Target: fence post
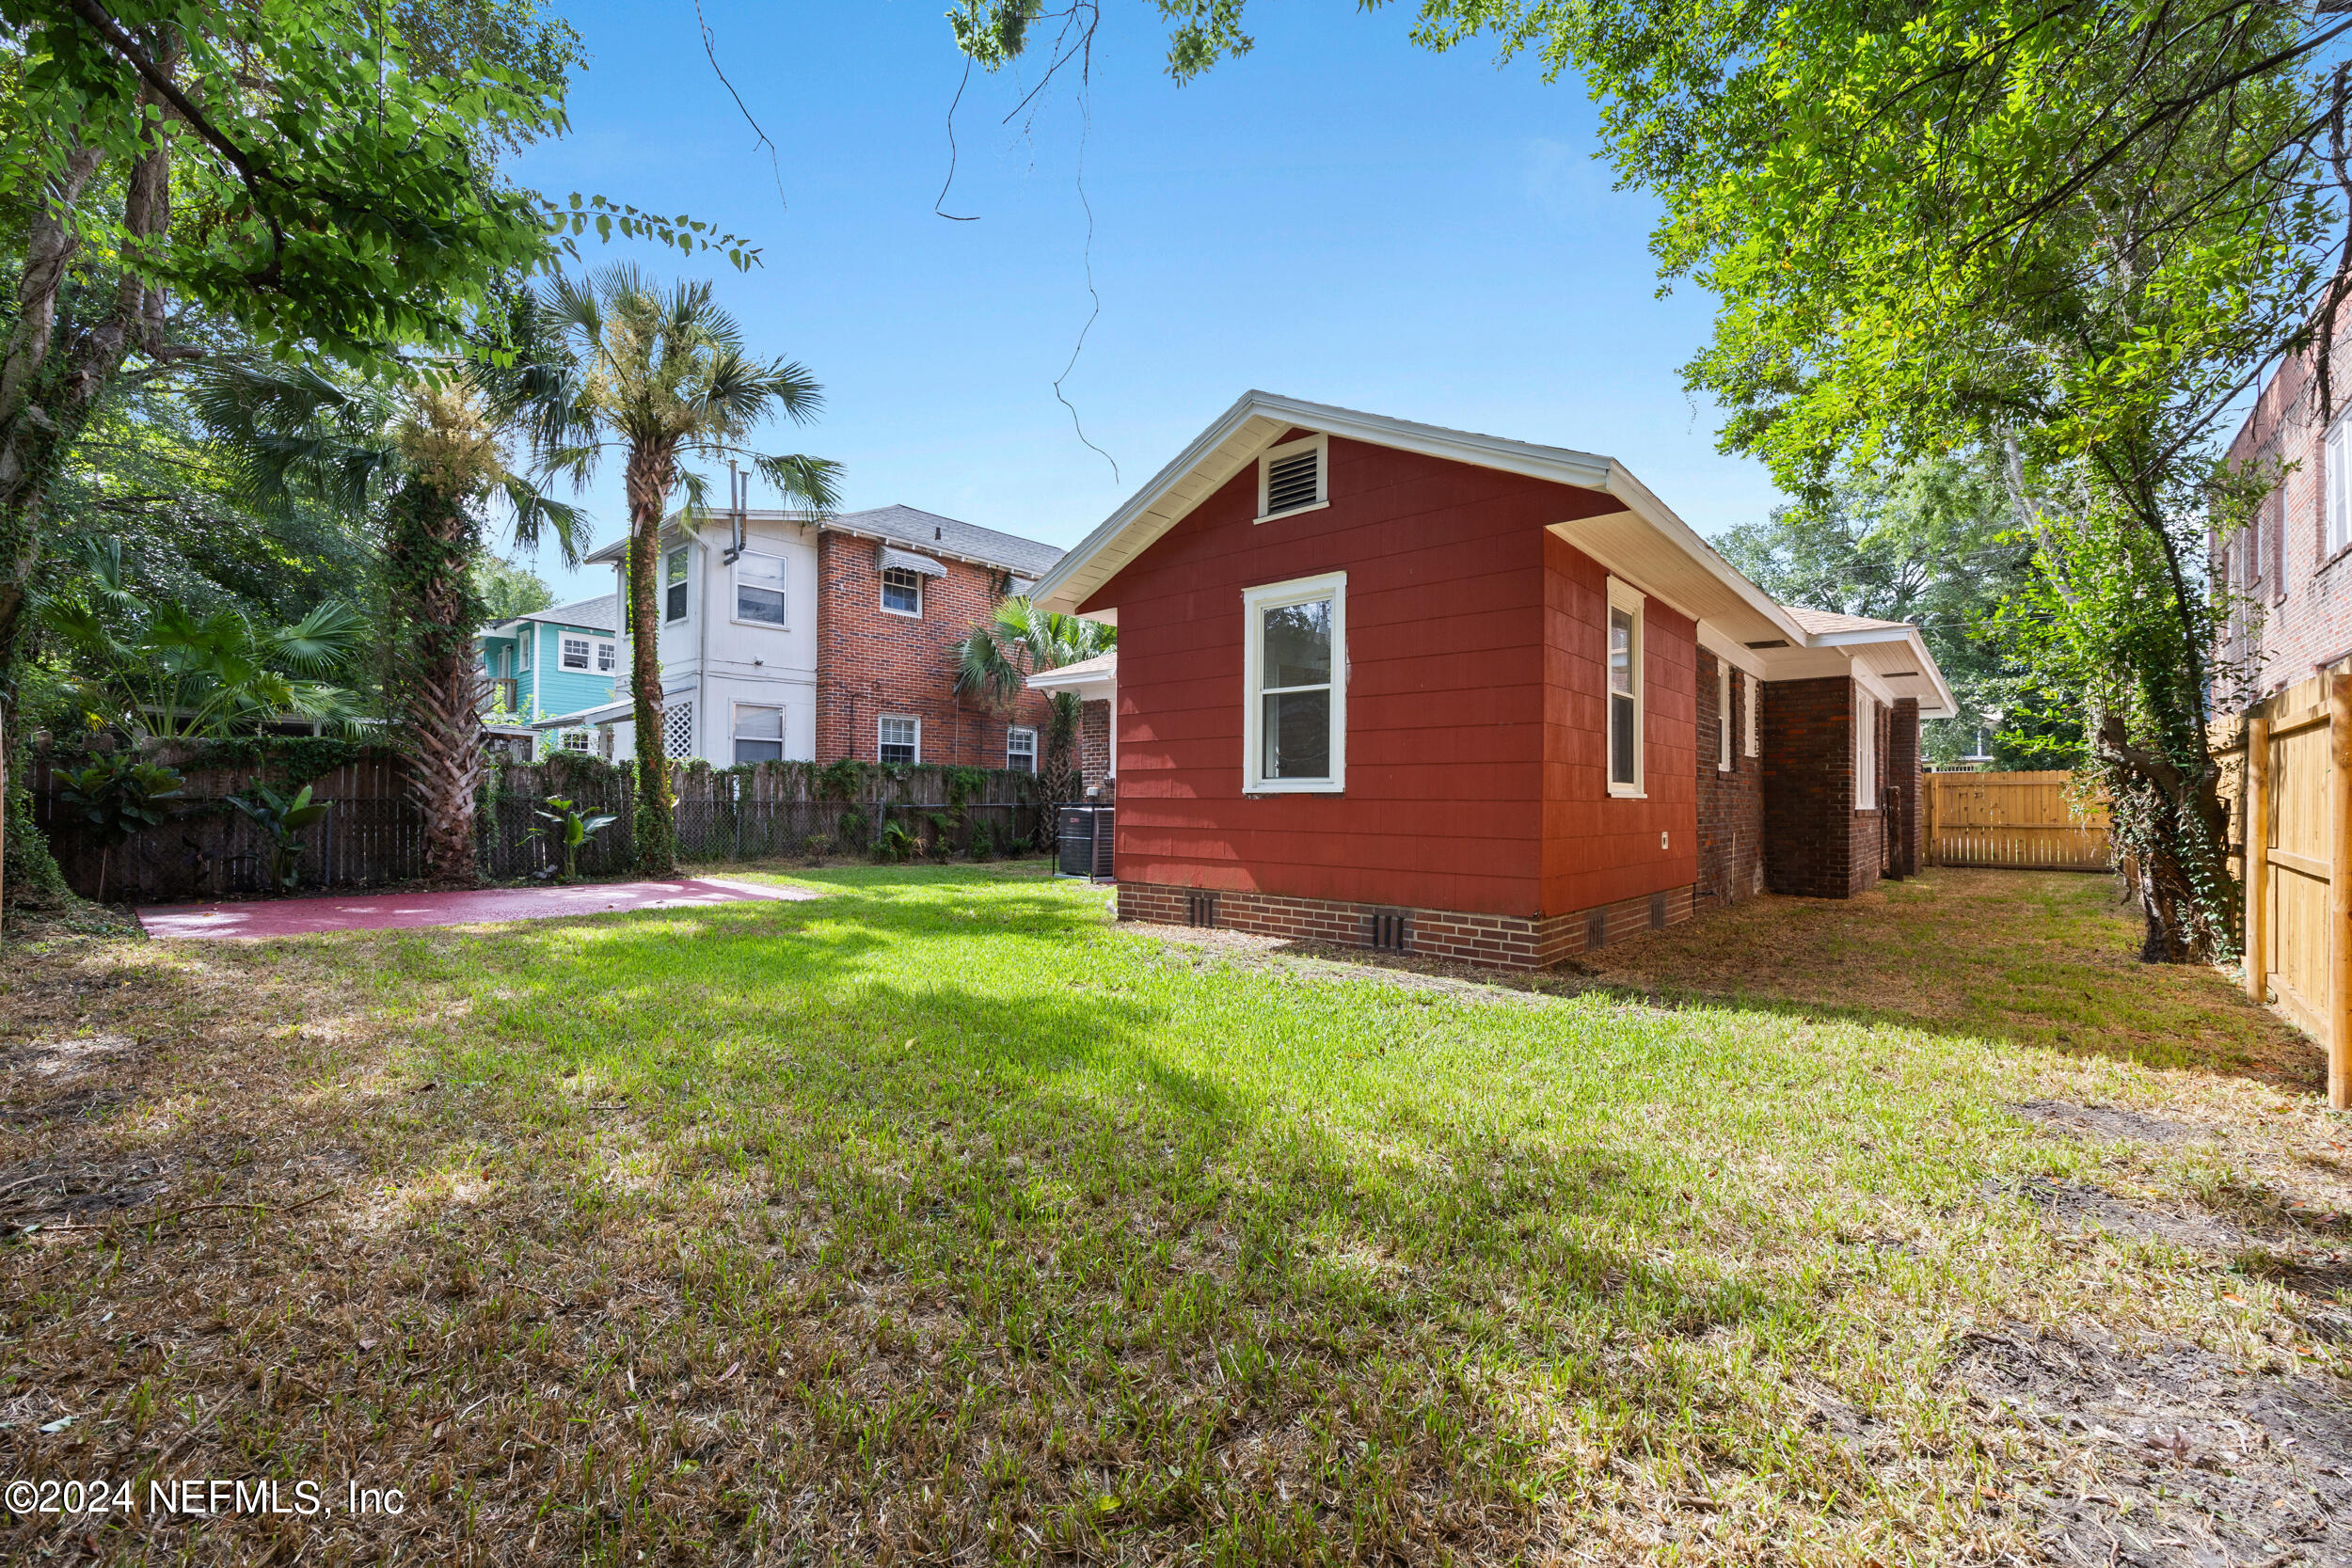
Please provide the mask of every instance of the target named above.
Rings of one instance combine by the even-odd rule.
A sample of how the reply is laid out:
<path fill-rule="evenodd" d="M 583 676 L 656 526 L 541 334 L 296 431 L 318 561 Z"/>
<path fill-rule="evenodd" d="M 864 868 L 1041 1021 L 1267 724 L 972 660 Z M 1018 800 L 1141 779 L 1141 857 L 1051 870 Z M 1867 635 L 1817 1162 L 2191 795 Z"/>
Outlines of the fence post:
<path fill-rule="evenodd" d="M 2265 1005 L 2268 999 L 2267 863 L 2267 826 L 2269 818 L 2269 721 L 2259 709 L 2248 719 L 2245 731 L 2247 755 L 2242 810 L 2244 840 L 2242 863 L 2245 888 L 2244 953 L 2247 994 L 2256 1005 Z"/>
<path fill-rule="evenodd" d="M 2328 1000 L 2328 1103 L 2333 1109 L 2352 1108 L 2352 673 L 2335 673 L 2328 675 L 2329 752 L 2332 768 L 2330 782 L 2329 980 Z"/>

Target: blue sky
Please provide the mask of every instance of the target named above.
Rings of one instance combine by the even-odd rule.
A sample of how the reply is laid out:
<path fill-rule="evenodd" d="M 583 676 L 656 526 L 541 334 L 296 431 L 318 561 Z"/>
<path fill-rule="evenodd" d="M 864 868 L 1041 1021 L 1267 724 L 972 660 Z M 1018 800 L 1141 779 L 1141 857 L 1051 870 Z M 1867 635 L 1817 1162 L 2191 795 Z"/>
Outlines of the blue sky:
<path fill-rule="evenodd" d="M 1689 287 L 1660 300 L 1646 244 L 1654 205 L 1612 189 L 1582 87 L 1474 49 L 1437 56 L 1409 43 L 1406 8 L 1360 13 L 1351 0 L 1262 0 L 1249 11 L 1255 52 L 1183 88 L 1164 75 L 1157 9 L 1138 0 L 1106 0 L 1083 119 L 1073 81 L 1057 81 L 1011 126 L 1001 122 L 1035 77 L 974 73 L 955 120 L 960 154 L 945 210 L 977 219 L 950 223 L 932 211 L 948 161 L 946 117 L 961 71 L 937 0 L 786 7 L 704 0 L 722 63 L 781 153 L 773 168 L 705 58 L 691 3 L 566 5 L 593 59 L 572 93 L 573 135 L 527 153 L 518 176 L 559 198 L 574 190 L 718 222 L 765 248 L 765 265 L 745 275 L 641 246 L 584 250 L 713 277 L 755 351 L 805 361 L 828 390 L 818 423 L 767 433 L 771 450 L 806 451 L 843 462 L 850 508 L 901 502 L 1064 546 L 1075 543 L 1244 390 L 1250 388 L 1618 456 L 1703 533 L 1762 517 L 1779 499 L 1760 465 L 1716 452 L 1717 410 L 1686 395 L 1677 369 L 1706 336 L 1710 302 Z M 1089 315 L 1086 203 L 1092 207 L 1091 273 L 1101 309 L 1063 389 L 1117 468 L 1081 443 L 1053 389 Z M 616 469 L 586 493 L 598 544 L 625 528 Z M 550 555 L 535 563 L 564 598 L 609 589 L 604 573 L 564 574 Z"/>

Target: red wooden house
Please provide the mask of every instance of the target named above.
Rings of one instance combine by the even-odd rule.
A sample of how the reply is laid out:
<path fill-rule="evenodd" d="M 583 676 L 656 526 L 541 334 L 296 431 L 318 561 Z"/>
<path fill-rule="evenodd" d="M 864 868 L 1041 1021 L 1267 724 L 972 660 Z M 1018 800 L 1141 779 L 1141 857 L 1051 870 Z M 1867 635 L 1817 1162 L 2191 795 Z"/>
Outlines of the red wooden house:
<path fill-rule="evenodd" d="M 1955 712 L 1950 693 L 1914 626 L 1793 610 L 1771 600 L 1613 460 L 1250 392 L 1038 582 L 1044 607 L 1118 623 L 1117 667 L 1092 670 L 1080 695 L 1113 695 L 1106 771 L 1116 781 L 1116 875 L 1121 918 L 1213 925 L 1520 966 L 1538 966 L 1761 890 L 1845 897 L 1917 863 L 1918 721 Z"/>

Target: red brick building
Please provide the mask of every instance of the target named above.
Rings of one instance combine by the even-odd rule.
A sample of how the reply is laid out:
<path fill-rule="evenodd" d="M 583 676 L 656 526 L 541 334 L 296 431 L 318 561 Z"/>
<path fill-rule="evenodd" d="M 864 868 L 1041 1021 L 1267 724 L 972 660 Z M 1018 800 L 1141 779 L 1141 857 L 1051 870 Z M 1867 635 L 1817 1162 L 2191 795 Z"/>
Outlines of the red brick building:
<path fill-rule="evenodd" d="M 1916 864 L 1917 721 L 1955 708 L 1915 627 L 1787 609 L 1740 576 L 1617 463 L 1580 452 L 1455 432 L 1250 392 L 1037 584 L 1041 606 L 1117 622 L 1121 644 L 1106 667 L 1120 914 L 1393 947 L 1502 964 L 1539 965 L 1768 888 L 1841 897 Z"/>
<path fill-rule="evenodd" d="M 2233 465 L 2265 467 L 2278 479 L 2249 528 L 2230 538 L 2210 540 L 2213 567 L 2236 595 L 2236 607 L 2221 652 L 2246 673 L 2242 689 L 2227 679 L 2217 697 L 2231 706 L 2240 698 L 2267 695 L 2352 656 L 2352 420 L 2345 417 L 2347 394 L 2352 394 L 2352 321 L 2347 321 L 2332 348 L 2329 407 L 2322 420 L 2315 348 L 2284 363 L 2264 388 L 2228 450 Z"/>

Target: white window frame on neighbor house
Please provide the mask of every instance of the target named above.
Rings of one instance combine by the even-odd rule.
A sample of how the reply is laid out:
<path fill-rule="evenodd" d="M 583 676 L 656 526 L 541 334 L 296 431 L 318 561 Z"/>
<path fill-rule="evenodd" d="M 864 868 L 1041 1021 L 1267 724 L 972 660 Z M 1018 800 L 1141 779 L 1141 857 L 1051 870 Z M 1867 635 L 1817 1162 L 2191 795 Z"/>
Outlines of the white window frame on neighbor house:
<path fill-rule="evenodd" d="M 1243 594 L 1245 651 L 1244 791 L 1252 794 L 1296 793 L 1343 793 L 1345 765 L 1347 657 L 1345 609 L 1346 573 L 1341 572 L 1246 589 Z M 1265 778 L 1263 768 L 1263 699 L 1267 694 L 1328 689 L 1328 774 L 1325 778 Z M 1327 685 L 1267 689 L 1263 687 L 1263 617 L 1266 610 L 1327 600 L 1330 601 L 1330 664 Z"/>
<path fill-rule="evenodd" d="M 1743 673 L 1741 683 L 1744 689 L 1745 708 L 1743 712 L 1744 753 L 1752 758 L 1760 756 L 1759 709 L 1762 683 L 1758 676 Z"/>
<path fill-rule="evenodd" d="M 591 653 L 591 640 L 584 637 L 574 637 L 568 634 L 564 634 L 559 637 L 560 667 L 564 670 L 586 671 L 590 668 Z M 575 662 L 575 649 L 577 653 L 577 662 Z"/>
<path fill-rule="evenodd" d="M 2325 515 L 2326 540 L 2320 558 L 2325 562 L 2352 543 L 2352 411 L 2345 412 L 2335 420 L 2326 433 L 2324 452 L 2326 495 Z"/>
<path fill-rule="evenodd" d="M 738 557 L 733 566 L 734 581 L 733 619 L 736 624 L 770 629 L 787 629 L 788 626 L 789 599 L 787 561 L 783 558 L 758 552 L 747 551 Z M 774 593 L 778 601 L 778 613 L 774 620 L 744 616 L 742 596 L 747 586 L 756 592 Z M 746 563 L 754 561 L 772 567 L 773 580 L 746 582 L 744 577 Z"/>
<path fill-rule="evenodd" d="M 600 639 L 596 641 L 596 672 L 599 673 L 612 673 L 617 668 L 617 644 L 613 639 Z"/>
<path fill-rule="evenodd" d="M 1007 768 L 1035 774 L 1038 770 L 1037 731 L 1032 727 L 1014 726 L 1007 730 Z"/>
<path fill-rule="evenodd" d="M 518 636 L 516 645 L 516 674 L 528 673 L 532 667 L 532 652 L 535 638 L 535 624 L 525 623 L 523 632 Z"/>
<path fill-rule="evenodd" d="M 882 756 L 885 746 L 908 742 L 894 742 L 886 738 L 889 733 L 886 726 L 900 724 L 908 726 L 913 755 L 903 760 L 904 765 L 919 764 L 921 757 L 921 737 L 922 722 L 919 716 L 912 716 L 884 714 L 877 716 L 877 761 L 889 762 L 893 760 Z"/>
<path fill-rule="evenodd" d="M 561 747 L 566 751 L 586 753 L 591 750 L 591 736 L 588 731 L 581 728 L 561 732 Z"/>
<path fill-rule="evenodd" d="M 1727 662 L 1717 660 L 1718 753 L 1718 771 L 1730 771 L 1733 767 L 1733 685 L 1731 669 Z"/>
<path fill-rule="evenodd" d="M 786 710 L 780 705 L 733 704 L 731 733 L 732 748 L 731 762 L 739 765 L 747 761 L 783 760 L 785 753 Z M 773 714 L 775 734 L 748 736 L 744 732 L 745 714 Z M 773 758 L 744 758 L 741 749 L 747 740 L 761 746 L 773 745 L 776 749 Z"/>
<path fill-rule="evenodd" d="M 1854 810 L 1858 812 L 1875 810 L 1877 806 L 1876 774 L 1877 759 L 1877 700 L 1857 683 L 1855 687 Z"/>
<path fill-rule="evenodd" d="M 1269 450 L 1261 455 L 1258 465 L 1258 504 L 1255 521 L 1262 523 L 1324 507 L 1329 505 L 1328 436 L 1317 434 Z M 1316 454 L 1316 481 L 1314 499 L 1276 512 L 1269 510 L 1269 478 L 1272 466 L 1279 461 L 1311 451 Z"/>
<path fill-rule="evenodd" d="M 681 546 L 665 552 L 662 559 L 664 624 L 675 624 L 685 621 L 691 612 L 691 562 L 690 546 Z"/>
<path fill-rule="evenodd" d="M 1604 767 L 1608 794 L 1614 798 L 1645 799 L 1645 594 L 1612 577 L 1608 581 L 1609 621 L 1605 624 L 1602 668 L 1606 714 Z M 1629 694 L 1614 691 L 1610 656 L 1617 614 L 1624 613 L 1629 620 Z M 1622 711 L 1631 730 L 1631 781 L 1621 781 L 1615 776 L 1616 731 Z M 1619 699 L 1630 695 L 1629 706 L 1620 709 Z"/>
<path fill-rule="evenodd" d="M 898 567 L 882 567 L 880 574 L 880 606 L 882 612 L 919 619 L 923 616 L 924 587 L 924 574 L 911 568 Z M 893 577 L 911 580 L 914 586 L 914 603 L 912 609 L 894 607 L 888 600 L 893 586 L 905 587 L 905 582 L 894 583 Z"/>

